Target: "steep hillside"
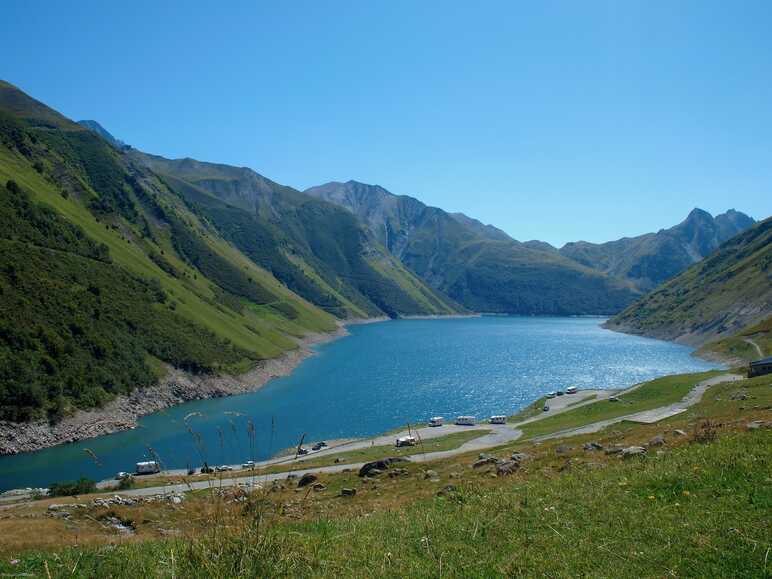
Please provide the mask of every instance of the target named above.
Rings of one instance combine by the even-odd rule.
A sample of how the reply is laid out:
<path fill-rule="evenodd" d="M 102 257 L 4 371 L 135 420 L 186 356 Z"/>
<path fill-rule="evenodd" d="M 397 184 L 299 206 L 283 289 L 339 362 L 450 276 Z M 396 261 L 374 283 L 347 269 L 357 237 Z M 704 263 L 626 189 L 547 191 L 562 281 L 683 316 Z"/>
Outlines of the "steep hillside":
<path fill-rule="evenodd" d="M 632 238 L 626 238 L 601 244 L 582 242 L 568 243 L 559 250 L 561 254 L 589 267 L 613 276 L 631 280 L 640 290 L 647 291 L 680 273 L 712 252 L 724 242 L 753 225 L 754 219 L 732 209 L 714 218 L 708 213 L 695 208 L 683 222 L 669 229 Z"/>
<path fill-rule="evenodd" d="M 72 122 L 7 83 L 0 83 L 0 300 L 3 313 L 0 328 L 0 420 L 54 419 L 75 409 L 98 406 L 116 395 L 156 382 L 167 365 L 195 373 L 242 372 L 298 346 L 296 339 L 310 333 L 336 329 L 334 318 L 300 298 L 230 244 L 152 172 L 136 164 L 92 132 Z"/>
<path fill-rule="evenodd" d="M 465 216 L 451 215 L 440 209 L 427 206 L 414 198 L 394 195 L 381 187 L 350 181 L 346 183 L 335 182 L 309 189 L 306 193 L 342 206 L 367 223 L 374 236 L 408 267 L 431 285 L 470 309 L 487 312 L 531 314 L 606 314 L 618 312 L 639 295 L 629 285 L 577 263 L 559 254 L 551 247 L 533 243 L 523 244 L 511 239 L 501 231 Z"/>
<path fill-rule="evenodd" d="M 701 344 L 709 340 L 729 337 L 749 326 L 764 321 L 772 312 L 772 218 L 768 218 L 729 240 L 714 253 L 646 296 L 609 321 L 607 327 L 624 332 L 640 334 L 692 344 Z"/>
<path fill-rule="evenodd" d="M 202 162 L 190 159 L 172 160 L 133 151 L 127 155 L 163 177 L 166 184 L 183 197 L 197 213 L 254 261 L 270 271 L 291 289 L 318 306 L 341 318 L 352 317 L 452 314 L 464 310 L 432 289 L 395 259 L 351 213 L 285 186 L 280 185 L 248 169 Z"/>

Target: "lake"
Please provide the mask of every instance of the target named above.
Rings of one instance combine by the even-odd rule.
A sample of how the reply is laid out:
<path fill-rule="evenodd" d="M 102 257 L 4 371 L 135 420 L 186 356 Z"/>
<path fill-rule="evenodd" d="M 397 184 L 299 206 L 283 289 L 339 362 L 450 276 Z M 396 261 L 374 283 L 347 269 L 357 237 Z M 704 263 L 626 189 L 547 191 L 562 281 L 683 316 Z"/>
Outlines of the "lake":
<path fill-rule="evenodd" d="M 487 316 L 478 318 L 404 320 L 349 326 L 350 336 L 317 347 L 318 355 L 306 359 L 290 376 L 274 380 L 252 394 L 188 403 L 142 418 L 137 429 L 21 455 L 0 457 L 0 489 L 47 485 L 53 482 L 84 476 L 102 480 L 122 470 L 131 471 L 137 461 L 149 458 L 149 446 L 160 457 L 165 468 L 199 467 L 204 459 L 211 465 L 264 459 L 297 443 L 303 433 L 309 441 L 373 435 L 434 416 L 511 414 L 549 391 L 574 386 L 581 388 L 622 388 L 663 375 L 708 370 L 717 365 L 690 356 L 692 349 L 681 345 L 602 330 L 602 318 L 568 318 Z M 191 413 L 198 413 L 187 420 L 195 435 L 187 431 L 183 419 Z M 100 463 L 90 458 L 84 449 L 94 451 Z M 254 435 L 248 433 L 248 420 L 254 424 Z"/>

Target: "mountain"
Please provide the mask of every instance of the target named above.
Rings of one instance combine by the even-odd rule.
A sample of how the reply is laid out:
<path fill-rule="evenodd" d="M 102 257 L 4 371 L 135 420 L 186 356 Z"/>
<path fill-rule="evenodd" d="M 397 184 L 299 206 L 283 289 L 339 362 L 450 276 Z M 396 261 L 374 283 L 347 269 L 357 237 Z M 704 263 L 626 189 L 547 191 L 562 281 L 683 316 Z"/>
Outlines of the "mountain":
<path fill-rule="evenodd" d="M 0 82 L 0 310 L 0 420 L 23 421 L 47 417 L 53 421 L 80 408 L 92 408 L 139 387 L 155 384 L 172 368 L 196 375 L 240 373 L 298 346 L 297 339 L 307 334 L 335 330 L 335 318 L 298 296 L 232 245 L 153 172 L 136 163 L 93 132 L 69 120 L 5 82 Z"/>
<path fill-rule="evenodd" d="M 567 244 L 558 251 L 563 255 L 586 266 L 613 276 L 629 280 L 642 291 L 648 291 L 680 273 L 709 254 L 726 241 L 754 224 L 754 219 L 732 209 L 714 218 L 706 211 L 694 209 L 683 222 L 673 227 L 644 235 L 598 244 L 581 241 Z"/>
<path fill-rule="evenodd" d="M 270 271 L 291 289 L 316 305 L 341 318 L 354 317 L 454 314 L 465 310 L 429 286 L 400 262 L 349 212 L 339 207 L 274 182 L 249 169 L 188 159 L 172 160 L 135 151 L 128 154 L 131 159 L 156 173 L 218 231 L 256 263 Z"/>
<path fill-rule="evenodd" d="M 115 147 L 120 149 L 128 146 L 122 141 L 117 139 L 99 123 L 94 120 L 79 120 L 78 124 L 90 130 L 98 135 Z"/>
<path fill-rule="evenodd" d="M 369 226 L 372 235 L 406 266 L 435 288 L 470 309 L 485 312 L 528 314 L 614 314 L 634 300 L 639 294 L 628 282 L 617 280 L 561 255 L 547 244 L 517 242 L 499 230 L 462 215 L 448 213 L 439 208 L 430 207 L 411 197 L 394 195 L 381 186 L 349 181 L 345 183 L 333 182 L 308 189 L 305 193 L 343 207 Z"/>
<path fill-rule="evenodd" d="M 767 320 L 772 313 L 772 218 L 768 218 L 729 240 L 706 258 L 655 290 L 610 320 L 606 325 L 611 329 L 698 345 L 713 339 L 723 339 L 733 336 Z"/>

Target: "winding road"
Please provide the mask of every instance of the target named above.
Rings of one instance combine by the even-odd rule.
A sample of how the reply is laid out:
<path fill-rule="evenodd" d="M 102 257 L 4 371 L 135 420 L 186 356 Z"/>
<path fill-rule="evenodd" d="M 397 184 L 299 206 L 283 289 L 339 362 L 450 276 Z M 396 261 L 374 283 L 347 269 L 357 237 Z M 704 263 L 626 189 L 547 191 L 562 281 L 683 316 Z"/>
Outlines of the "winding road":
<path fill-rule="evenodd" d="M 593 403 L 601 399 L 631 391 L 641 386 L 637 385 L 623 391 L 580 391 L 577 395 L 560 397 L 550 401 L 550 412 L 514 424 L 496 425 L 460 426 L 449 424 L 433 428 L 425 427 L 409 431 L 424 441 L 471 429 L 485 429 L 488 433 L 465 443 L 454 449 L 443 451 L 429 452 L 412 455 L 407 459 L 411 462 L 422 463 L 442 459 L 474 451 L 487 449 L 516 441 L 523 435 L 518 426 Z M 544 440 L 596 432 L 610 425 L 623 421 L 654 423 L 685 411 L 691 406 L 699 402 L 707 389 L 722 382 L 741 380 L 741 376 L 724 374 L 700 382 L 680 401 L 670 405 L 605 420 L 581 427 L 566 430 L 535 438 L 534 440 Z M 251 475 L 199 481 L 128 490 L 119 493 L 124 496 L 142 496 L 164 494 L 178 494 L 193 490 L 239 486 L 248 487 L 262 485 L 273 481 L 286 479 L 289 471 L 275 473 L 255 473 Z M 372 439 L 346 442 L 303 457 L 286 457 L 260 462 L 257 468 L 285 464 L 297 465 L 309 459 L 368 447 L 392 444 L 395 438 L 409 434 L 406 430 L 399 433 L 379 436 Z M 358 470 L 364 463 L 360 462 L 291 470 L 292 474 L 300 477 L 306 473 L 335 473 Z"/>

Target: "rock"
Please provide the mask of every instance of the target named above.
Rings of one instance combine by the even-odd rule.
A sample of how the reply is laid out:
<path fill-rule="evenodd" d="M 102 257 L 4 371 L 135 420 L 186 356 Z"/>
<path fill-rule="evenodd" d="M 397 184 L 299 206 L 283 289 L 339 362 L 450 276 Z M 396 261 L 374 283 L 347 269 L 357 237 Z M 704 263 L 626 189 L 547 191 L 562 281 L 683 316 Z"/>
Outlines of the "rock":
<path fill-rule="evenodd" d="M 436 496 L 447 496 L 451 494 L 456 493 L 458 489 L 453 485 L 447 485 L 444 487 L 436 493 Z"/>
<path fill-rule="evenodd" d="M 172 504 L 178 505 L 182 503 L 183 501 L 182 497 L 175 495 L 170 498 Z"/>
<path fill-rule="evenodd" d="M 610 447 L 605 449 L 605 451 L 604 451 L 606 455 L 613 455 L 621 453 L 624 449 L 620 446 L 615 445 L 615 446 Z"/>
<path fill-rule="evenodd" d="M 560 445 L 555 448 L 555 453 L 558 454 L 563 454 L 570 451 L 573 448 L 565 445 Z"/>
<path fill-rule="evenodd" d="M 327 486 L 321 483 L 315 483 L 312 488 L 316 492 L 320 492 L 326 490 Z"/>
<path fill-rule="evenodd" d="M 374 477 L 379 475 L 383 473 L 383 470 L 376 468 L 371 468 L 367 474 L 367 477 Z"/>
<path fill-rule="evenodd" d="M 657 446 L 661 446 L 665 444 L 665 440 L 663 435 L 659 434 L 654 437 L 648 442 L 648 446 L 651 447 Z"/>
<path fill-rule="evenodd" d="M 406 476 L 409 474 L 408 470 L 404 468 L 393 468 L 395 469 L 390 469 L 388 472 L 388 476 L 391 478 L 396 478 Z"/>
<path fill-rule="evenodd" d="M 624 448 L 621 452 L 622 458 L 626 459 L 629 458 L 639 456 L 645 456 L 646 452 L 645 448 L 641 446 L 632 446 Z"/>
<path fill-rule="evenodd" d="M 756 420 L 747 424 L 746 427 L 749 430 L 754 430 L 772 428 L 772 422 L 765 422 L 760 420 Z"/>
<path fill-rule="evenodd" d="M 478 460 L 485 460 L 491 458 L 491 457 L 492 456 L 487 453 L 479 453 L 478 458 Z"/>
<path fill-rule="evenodd" d="M 512 460 L 504 461 L 497 464 L 496 471 L 497 476 L 507 476 L 512 474 L 517 471 L 520 465 L 519 462 Z"/>
<path fill-rule="evenodd" d="M 436 471 L 432 470 L 428 470 L 424 472 L 423 477 L 425 479 L 437 479 L 439 475 Z"/>
<path fill-rule="evenodd" d="M 461 473 L 456 472 L 452 472 L 449 474 L 449 478 L 454 479 L 458 479 L 462 477 Z"/>
<path fill-rule="evenodd" d="M 603 446 L 600 444 L 596 442 L 588 442 L 583 445 L 583 449 L 586 451 L 596 451 L 603 450 Z"/>
<path fill-rule="evenodd" d="M 312 473 L 305 473 L 300 479 L 297 484 L 298 488 L 304 487 L 310 484 L 314 483 L 318 480 L 318 476 Z"/>
<path fill-rule="evenodd" d="M 531 456 L 526 453 L 520 452 L 513 452 L 510 459 L 518 463 L 524 461 L 530 458 L 530 457 Z"/>
<path fill-rule="evenodd" d="M 400 457 L 391 457 L 380 460 L 369 462 L 362 466 L 359 471 L 358 476 L 362 477 L 367 476 L 374 468 L 382 472 L 388 469 L 391 464 L 401 462 L 405 462 L 405 459 Z"/>
<path fill-rule="evenodd" d="M 472 467 L 476 469 L 489 465 L 497 463 L 497 458 L 493 457 L 488 456 L 487 458 L 479 459 L 472 464 Z"/>
<path fill-rule="evenodd" d="M 680 429 L 675 429 L 674 431 L 673 429 L 673 434 L 679 436 L 686 436 L 687 434 L 686 432 Z"/>
<path fill-rule="evenodd" d="M 348 497 L 352 497 L 356 495 L 356 489 L 350 488 L 342 488 L 341 491 L 341 496 Z"/>
<path fill-rule="evenodd" d="M 297 475 L 293 473 L 289 473 L 286 478 L 287 480 L 291 480 L 297 478 Z"/>
<path fill-rule="evenodd" d="M 750 397 L 746 391 L 741 390 L 732 394 L 730 397 L 731 400 L 748 400 Z"/>
<path fill-rule="evenodd" d="M 335 458 L 334 463 L 337 464 L 341 462 L 341 459 L 339 458 Z"/>

